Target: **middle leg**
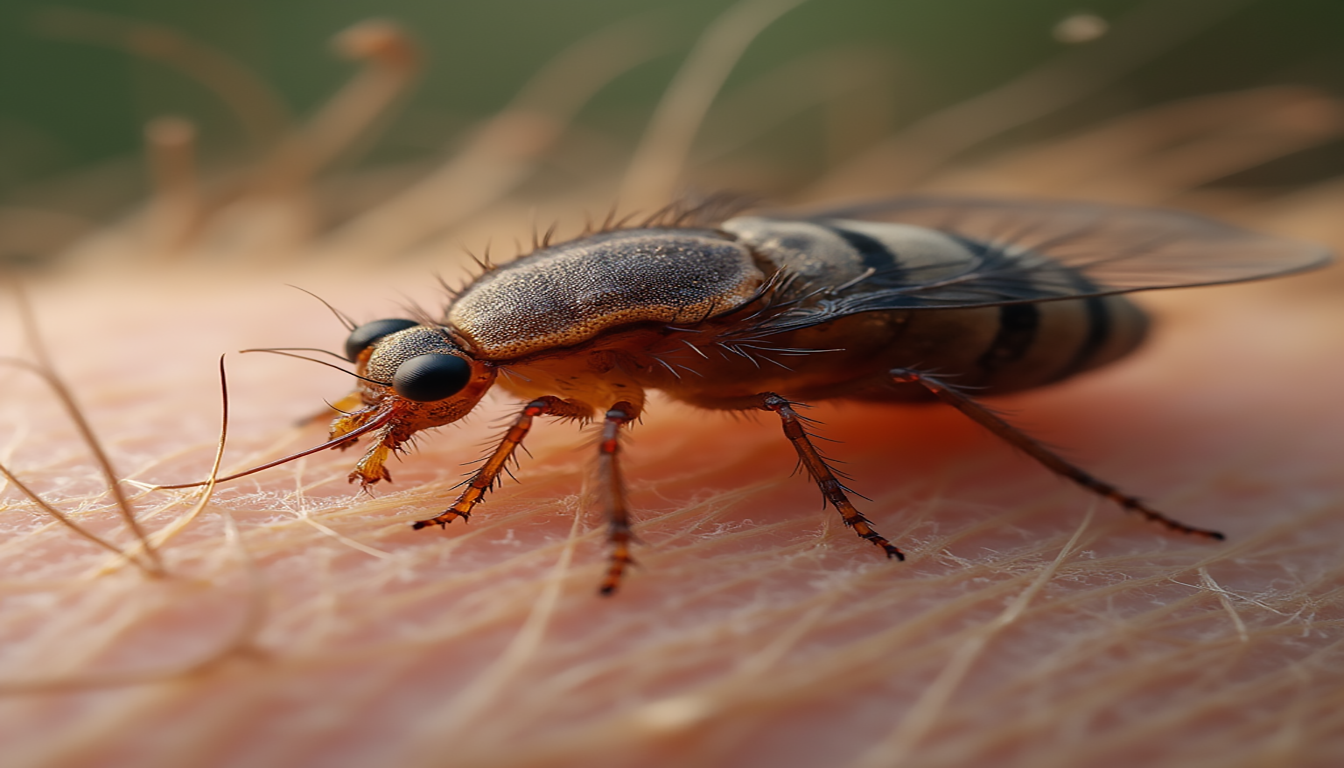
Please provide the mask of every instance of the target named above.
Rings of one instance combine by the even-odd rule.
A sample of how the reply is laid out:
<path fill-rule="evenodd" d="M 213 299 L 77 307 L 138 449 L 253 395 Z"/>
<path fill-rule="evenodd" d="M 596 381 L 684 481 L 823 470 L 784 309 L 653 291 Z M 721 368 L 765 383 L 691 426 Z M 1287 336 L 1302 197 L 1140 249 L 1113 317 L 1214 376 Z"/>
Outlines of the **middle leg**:
<path fill-rule="evenodd" d="M 632 538 L 628 504 L 618 459 L 620 448 L 620 428 L 635 418 L 635 409 L 629 402 L 619 402 L 606 412 L 599 447 L 599 462 L 598 467 L 599 483 L 609 527 L 610 554 L 608 568 L 599 590 L 600 594 L 607 596 L 614 594 L 618 588 L 626 568 L 634 562 L 629 551 Z"/>
<path fill-rule="evenodd" d="M 854 530 L 858 536 L 883 549 L 887 557 L 904 561 L 905 557 L 901 551 L 873 529 L 868 519 L 853 506 L 845 492 L 845 488 L 813 444 L 800 416 L 795 411 L 792 402 L 774 393 L 763 393 L 761 408 L 778 414 L 782 420 L 784 433 L 794 446 L 801 462 L 820 489 L 825 500 L 839 512 L 846 526 Z"/>

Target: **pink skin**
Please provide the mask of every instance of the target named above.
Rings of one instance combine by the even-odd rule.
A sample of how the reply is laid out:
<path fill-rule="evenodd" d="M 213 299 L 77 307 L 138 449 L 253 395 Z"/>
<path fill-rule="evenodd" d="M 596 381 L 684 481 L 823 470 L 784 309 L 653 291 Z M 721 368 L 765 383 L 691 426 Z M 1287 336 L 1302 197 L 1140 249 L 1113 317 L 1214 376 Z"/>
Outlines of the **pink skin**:
<path fill-rule="evenodd" d="M 901 757 L 958 763 L 1129 765 L 1153 755 L 1307 764 L 1344 747 L 1334 724 L 1344 667 L 1337 644 L 1344 557 L 1344 410 L 1344 317 L 1327 276 L 1151 297 L 1162 321 L 1152 344 L 1127 361 L 1065 385 L 993 404 L 1096 474 L 1179 518 L 1227 532 L 1224 545 L 1172 535 L 1060 481 L 948 408 L 824 406 L 804 411 L 865 500 L 854 502 L 909 558 L 890 562 L 842 527 L 805 478 L 788 476 L 796 458 L 773 414 L 738 420 L 653 399 L 621 448 L 638 539 L 622 593 L 607 601 L 592 594 L 605 562 L 601 514 L 583 511 L 583 487 L 598 453 L 594 431 L 538 417 L 517 477 L 478 506 L 470 524 L 415 532 L 409 524 L 444 510 L 464 469 L 521 406 L 492 395 L 463 424 L 417 435 L 416 448 L 370 496 L 344 483 L 356 456 L 332 450 L 228 485 L 210 510 L 162 550 L 172 578 L 153 581 L 125 568 L 86 580 L 108 557 L 41 517 L 9 490 L 2 636 L 10 654 L 0 681 L 68 684 L 77 690 L 0 700 L 4 750 L 47 764 L 142 764 L 148 755 L 207 764 L 434 764 L 450 753 L 461 766 L 593 764 L 612 754 L 642 765 L 886 765 Z M 340 346 L 342 330 L 325 312 L 279 286 L 295 276 L 188 277 L 141 274 L 41 284 L 33 292 L 52 351 L 122 471 L 148 483 L 199 479 L 207 466 L 218 405 L 213 361 L 220 352 L 254 346 Z M 230 356 L 233 420 L 226 469 L 259 462 L 325 439 L 321 427 L 288 430 L 287 421 L 350 389 L 340 374 L 286 360 Z M 5 372 L 6 461 L 72 510 L 99 489 L 58 412 L 26 377 Z M 415 266 L 358 286 L 336 274 L 302 275 L 302 284 L 362 319 L 387 316 L 395 288 L 418 285 Z M 238 635 L 250 586 L 217 509 L 233 511 L 267 600 L 256 631 Z M 186 511 L 187 496 L 168 491 L 135 500 L 151 532 Z M 99 500 L 80 517 L 117 542 L 129 541 Z M 88 693 L 77 686 L 121 674 L 173 679 Z M 210 658 L 218 663 L 186 678 L 179 671 Z"/>

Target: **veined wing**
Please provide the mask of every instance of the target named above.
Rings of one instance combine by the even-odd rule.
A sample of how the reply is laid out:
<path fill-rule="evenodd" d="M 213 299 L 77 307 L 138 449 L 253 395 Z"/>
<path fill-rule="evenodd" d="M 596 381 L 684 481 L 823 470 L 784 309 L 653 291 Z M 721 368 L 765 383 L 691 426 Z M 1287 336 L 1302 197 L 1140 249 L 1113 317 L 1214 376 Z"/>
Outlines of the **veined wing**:
<path fill-rule="evenodd" d="M 824 227 L 862 251 L 865 263 L 873 264 L 869 275 L 829 295 L 825 290 L 763 322 L 758 331 L 779 332 L 811 326 L 853 313 L 878 310 L 990 306 L 1078 298 L 1144 290 L 1222 284 L 1266 278 L 1310 270 L 1330 263 L 1330 253 L 1320 246 L 1253 233 L 1200 216 L 1164 210 L 1060 202 L 922 198 L 908 198 L 840 207 L 793 219 Z"/>

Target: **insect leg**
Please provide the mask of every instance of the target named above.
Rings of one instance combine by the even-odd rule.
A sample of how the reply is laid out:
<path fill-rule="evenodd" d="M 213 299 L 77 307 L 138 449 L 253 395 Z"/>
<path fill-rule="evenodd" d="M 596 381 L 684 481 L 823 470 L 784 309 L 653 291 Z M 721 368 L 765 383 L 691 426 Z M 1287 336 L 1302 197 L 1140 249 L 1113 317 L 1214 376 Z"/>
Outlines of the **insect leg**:
<path fill-rule="evenodd" d="M 615 594 L 627 566 L 634 562 L 629 552 L 629 546 L 632 539 L 629 514 L 624 485 L 618 462 L 620 428 L 634 418 L 634 408 L 630 403 L 622 402 L 613 406 L 605 415 L 601 436 L 598 468 L 600 491 L 604 501 L 609 527 L 609 540 L 611 547 L 608 569 L 602 581 L 599 591 L 604 596 Z"/>
<path fill-rule="evenodd" d="M 1159 523 L 1174 531 L 1220 540 L 1225 538 L 1222 533 L 1181 523 L 1151 508 L 1137 498 L 1124 493 L 1115 487 L 1099 480 L 1064 460 L 1044 446 L 969 397 L 936 378 L 910 370 L 897 369 L 890 372 L 898 383 L 919 383 L 944 402 L 950 405 L 1042 464 L 1048 469 L 1118 504 L 1126 510 L 1138 513 L 1148 520 Z"/>
<path fill-rule="evenodd" d="M 904 554 L 872 528 L 869 520 L 853 506 L 845 493 L 845 488 L 812 443 L 801 418 L 792 407 L 793 402 L 773 393 L 763 393 L 761 408 L 778 414 L 782 420 L 784 434 L 791 441 L 802 463 L 823 494 L 824 499 L 840 513 L 846 526 L 852 528 L 858 536 L 883 549 L 888 557 L 904 560 Z"/>
<path fill-rule="evenodd" d="M 459 497 L 449 509 L 436 517 L 415 522 L 412 528 L 419 529 L 434 525 L 444 526 L 456 518 L 468 519 L 474 506 L 481 501 L 487 491 L 493 487 L 504 468 L 531 428 L 534 418 L 550 411 L 558 404 L 558 398 L 544 397 L 533 401 L 526 406 L 505 434 L 498 446 L 471 478 Z"/>

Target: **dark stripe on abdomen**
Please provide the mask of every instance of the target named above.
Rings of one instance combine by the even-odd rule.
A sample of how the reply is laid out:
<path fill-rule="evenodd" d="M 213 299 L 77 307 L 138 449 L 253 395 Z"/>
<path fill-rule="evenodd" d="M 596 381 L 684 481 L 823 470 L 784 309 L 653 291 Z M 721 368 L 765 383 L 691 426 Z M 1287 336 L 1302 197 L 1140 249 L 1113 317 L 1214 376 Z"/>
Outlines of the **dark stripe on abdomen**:
<path fill-rule="evenodd" d="M 857 232 L 834 226 L 827 226 L 830 230 L 840 237 L 859 254 L 865 268 L 870 268 L 882 275 L 884 282 L 901 281 L 902 271 L 900 261 L 887 245 L 873 237 Z"/>
<path fill-rule="evenodd" d="M 1106 303 L 1106 297 L 1094 296 L 1082 300 L 1085 307 L 1085 316 L 1088 327 L 1087 332 L 1069 362 L 1052 377 L 1053 382 L 1062 380 L 1087 369 L 1095 356 L 1110 338 L 1113 331 L 1111 315 Z"/>
<path fill-rule="evenodd" d="M 1004 305 L 1000 307 L 999 318 L 999 327 L 994 339 L 977 361 L 977 365 L 986 380 L 990 379 L 997 370 L 1021 359 L 1029 351 L 1037 336 L 1040 324 L 1040 312 L 1036 305 L 1031 303 Z"/>

